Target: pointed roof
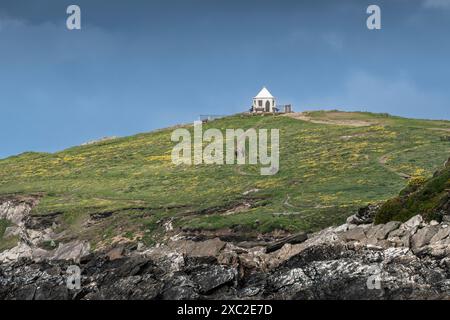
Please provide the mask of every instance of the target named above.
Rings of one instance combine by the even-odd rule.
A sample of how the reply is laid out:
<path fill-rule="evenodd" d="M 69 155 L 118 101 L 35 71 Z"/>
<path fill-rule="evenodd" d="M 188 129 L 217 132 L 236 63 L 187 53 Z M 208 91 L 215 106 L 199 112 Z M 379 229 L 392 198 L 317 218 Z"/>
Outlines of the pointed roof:
<path fill-rule="evenodd" d="M 266 87 L 263 87 L 259 93 L 254 97 L 257 98 L 274 98 L 270 92 L 268 91 Z"/>

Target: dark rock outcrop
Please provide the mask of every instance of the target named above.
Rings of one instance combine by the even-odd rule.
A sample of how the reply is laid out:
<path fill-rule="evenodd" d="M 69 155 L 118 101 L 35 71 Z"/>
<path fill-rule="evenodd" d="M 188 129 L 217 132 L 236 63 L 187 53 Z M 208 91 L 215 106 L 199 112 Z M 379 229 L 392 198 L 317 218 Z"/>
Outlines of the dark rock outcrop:
<path fill-rule="evenodd" d="M 302 232 L 301 232 L 276 241 L 275 241 L 267 246 L 266 249 L 266 253 L 270 253 L 280 249 L 286 244 L 295 244 L 304 242 L 308 238 L 306 233 Z"/>
<path fill-rule="evenodd" d="M 379 204 L 374 204 L 376 205 L 370 205 L 360 208 L 357 213 L 351 216 L 347 219 L 347 223 L 359 225 L 362 224 L 368 224 L 372 223 L 375 215 L 380 206 Z"/>
<path fill-rule="evenodd" d="M 35 262 L 29 259 L 22 259 L 0 265 L 0 299 L 317 299 L 450 299 L 450 226 L 444 224 L 426 223 L 418 216 L 405 223 L 391 223 L 381 226 L 348 224 L 334 228 L 329 228 L 312 235 L 304 242 L 297 244 L 284 244 L 283 248 L 267 254 L 263 247 L 246 249 L 216 240 L 194 243 L 189 240 L 175 242 L 169 245 L 152 248 L 145 251 L 128 251 L 96 253 L 82 257 L 78 263 L 67 260 L 47 260 Z M 70 275 L 67 271 L 72 264 L 78 266 L 80 271 L 80 288 L 73 288 L 67 285 Z"/>

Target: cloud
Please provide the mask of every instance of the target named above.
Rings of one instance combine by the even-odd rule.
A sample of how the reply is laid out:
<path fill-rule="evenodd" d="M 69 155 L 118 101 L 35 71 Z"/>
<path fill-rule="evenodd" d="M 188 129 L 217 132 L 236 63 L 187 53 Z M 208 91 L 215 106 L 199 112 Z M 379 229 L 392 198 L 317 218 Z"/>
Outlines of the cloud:
<path fill-rule="evenodd" d="M 0 32 L 1 32 L 8 29 L 14 29 L 19 28 L 25 25 L 25 22 L 22 20 L 10 17 L 0 13 Z"/>
<path fill-rule="evenodd" d="M 450 9 L 450 0 L 424 0 L 423 6 L 426 8 L 446 8 Z"/>
<path fill-rule="evenodd" d="M 346 110 L 382 112 L 386 112 L 397 115 L 425 118 L 443 119 L 450 118 L 450 112 L 445 110 L 449 110 L 447 99 L 438 93 L 421 89 L 414 81 L 403 76 L 395 78 L 387 78 L 379 77 L 363 72 L 355 72 L 348 77 L 338 89 L 336 93 L 310 99 L 306 103 L 308 108 L 314 108 L 331 109 L 336 108 Z"/>
<path fill-rule="evenodd" d="M 302 45 L 309 48 L 319 47 L 327 49 L 331 49 L 336 51 L 340 51 L 344 48 L 345 44 L 345 39 L 343 34 L 333 31 L 319 31 L 299 29 L 296 29 L 288 33 L 286 38 L 281 39 L 280 47 L 286 44 L 294 46 Z"/>
<path fill-rule="evenodd" d="M 327 33 L 323 34 L 322 38 L 330 47 L 339 51 L 343 49 L 344 47 L 344 41 L 343 36 L 333 32 L 329 32 L 331 33 Z"/>
<path fill-rule="evenodd" d="M 80 31 L 70 31 L 66 27 L 64 18 L 60 21 L 56 22 L 50 20 L 39 23 L 31 23 L 27 20 L 9 15 L 0 12 L 0 52 L 2 52 L 2 58 L 0 61 L 0 68 L 4 68 L 12 65 L 28 65 L 36 66 L 36 60 L 41 65 L 48 64 L 53 67 L 60 63 L 65 63 L 77 61 L 96 60 L 100 57 L 126 49 L 117 44 L 119 37 L 104 29 L 88 24 L 83 25 L 84 29 Z"/>

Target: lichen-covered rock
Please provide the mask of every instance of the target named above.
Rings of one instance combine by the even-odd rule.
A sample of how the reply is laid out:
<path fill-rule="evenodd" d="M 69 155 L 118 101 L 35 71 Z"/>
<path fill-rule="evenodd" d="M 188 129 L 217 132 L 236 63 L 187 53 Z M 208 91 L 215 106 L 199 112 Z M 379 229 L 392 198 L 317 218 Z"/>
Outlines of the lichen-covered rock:
<path fill-rule="evenodd" d="M 411 241 L 411 246 L 416 250 L 417 250 L 429 244 L 432 238 L 435 236 L 439 229 L 438 226 L 428 226 L 421 229 L 420 229 L 412 236 Z"/>
<path fill-rule="evenodd" d="M 3 236 L 3 240 L 10 241 L 17 245 L 0 252 L 0 263 L 14 261 L 21 258 L 34 258 L 38 260 L 48 256 L 48 254 L 43 252 L 38 246 L 41 242 L 51 239 L 53 235 L 53 228 L 48 228 L 39 230 L 29 229 L 29 221 L 35 218 L 31 218 L 31 210 L 36 206 L 40 199 L 40 195 L 30 196 L 13 195 L 15 196 L 4 196 L 0 197 L 0 219 L 6 219 L 11 225 L 6 228 Z"/>
<path fill-rule="evenodd" d="M 88 242 L 84 241 L 74 241 L 64 244 L 60 244 L 51 257 L 51 259 L 56 260 L 71 260 L 77 262 L 79 262 L 82 257 L 87 256 L 90 252 L 90 246 Z"/>
<path fill-rule="evenodd" d="M 447 238 L 450 236 L 450 228 L 449 226 L 445 226 L 438 229 L 437 233 L 431 238 L 430 243 L 435 243 Z"/>
<path fill-rule="evenodd" d="M 376 239 L 381 240 L 385 240 L 391 232 L 397 229 L 398 229 L 401 224 L 400 222 L 395 221 L 391 221 L 382 226 L 376 233 L 375 235 Z"/>
<path fill-rule="evenodd" d="M 32 256 L 32 248 L 26 244 L 22 243 L 19 244 L 11 249 L 0 252 L 0 263 L 3 262 L 3 263 L 12 262 L 17 260 L 21 258 L 31 258 Z"/>
<path fill-rule="evenodd" d="M 346 241 L 361 241 L 365 239 L 366 239 L 366 231 L 365 233 L 366 228 L 359 226 L 358 227 L 348 230 L 341 235 L 342 239 Z"/>
<path fill-rule="evenodd" d="M 415 229 L 419 227 L 423 224 L 423 220 L 422 216 L 418 215 L 417 215 L 407 220 L 409 221 L 404 222 L 401 227 L 402 228 L 406 230 L 410 230 Z"/>

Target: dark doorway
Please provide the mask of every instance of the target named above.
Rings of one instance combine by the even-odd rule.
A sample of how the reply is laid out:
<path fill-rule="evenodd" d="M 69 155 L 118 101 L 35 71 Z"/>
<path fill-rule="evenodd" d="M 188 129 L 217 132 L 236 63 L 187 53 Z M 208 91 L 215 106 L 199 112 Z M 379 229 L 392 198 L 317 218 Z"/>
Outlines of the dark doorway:
<path fill-rule="evenodd" d="M 268 101 L 266 101 L 265 106 L 265 110 L 266 112 L 270 112 L 270 102 Z"/>

